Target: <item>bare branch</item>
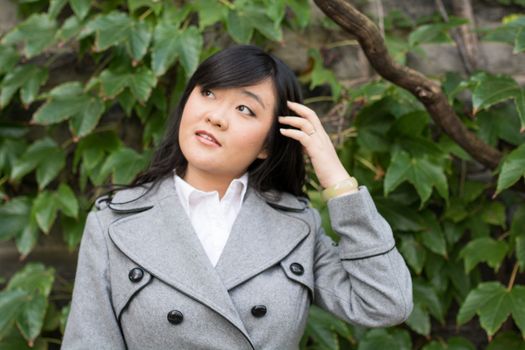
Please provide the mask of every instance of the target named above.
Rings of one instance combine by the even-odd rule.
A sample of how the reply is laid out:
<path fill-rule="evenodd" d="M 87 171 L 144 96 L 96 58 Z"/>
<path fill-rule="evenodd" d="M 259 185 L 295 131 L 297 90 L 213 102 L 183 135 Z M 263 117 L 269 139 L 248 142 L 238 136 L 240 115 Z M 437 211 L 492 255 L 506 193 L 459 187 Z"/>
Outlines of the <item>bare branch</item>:
<path fill-rule="evenodd" d="M 446 133 L 475 159 L 484 165 L 492 169 L 496 168 L 501 160 L 502 154 L 496 149 L 486 144 L 473 133 L 468 130 L 455 113 L 442 91 L 440 86 L 420 73 L 414 70 L 396 63 L 389 55 L 383 39 L 378 29 L 373 22 L 360 12 L 347 1 L 341 0 L 314 0 L 318 7 L 329 17 L 351 34 L 355 36 L 360 44 L 373 68 L 384 78 L 409 91 L 422 102 L 433 119 Z"/>

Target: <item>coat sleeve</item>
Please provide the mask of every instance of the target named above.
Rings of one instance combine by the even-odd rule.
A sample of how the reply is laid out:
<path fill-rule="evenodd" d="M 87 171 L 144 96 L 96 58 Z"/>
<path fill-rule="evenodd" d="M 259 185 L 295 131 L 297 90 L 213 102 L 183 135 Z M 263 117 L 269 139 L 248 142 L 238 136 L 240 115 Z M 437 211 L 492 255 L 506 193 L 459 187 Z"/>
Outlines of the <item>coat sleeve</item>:
<path fill-rule="evenodd" d="M 125 349 L 125 344 L 112 306 L 109 279 L 108 251 L 102 227 L 96 213 L 91 211 L 87 219 L 80 247 L 71 307 L 66 326 L 61 348 L 66 350 L 73 349 Z"/>
<path fill-rule="evenodd" d="M 391 228 L 384 218 L 379 214 L 366 187 L 361 186 L 358 192 L 331 199 L 328 203 L 331 224 L 333 229 L 341 238 L 338 246 L 325 234 L 321 226 L 321 220 L 318 212 L 314 211 L 318 230 L 316 240 L 314 275 L 315 283 L 314 303 L 326 310 L 351 323 L 371 327 L 384 327 L 398 324 L 406 320 L 410 314 L 413 306 L 412 297 L 412 283 L 409 271 L 402 257 L 396 248 Z"/>

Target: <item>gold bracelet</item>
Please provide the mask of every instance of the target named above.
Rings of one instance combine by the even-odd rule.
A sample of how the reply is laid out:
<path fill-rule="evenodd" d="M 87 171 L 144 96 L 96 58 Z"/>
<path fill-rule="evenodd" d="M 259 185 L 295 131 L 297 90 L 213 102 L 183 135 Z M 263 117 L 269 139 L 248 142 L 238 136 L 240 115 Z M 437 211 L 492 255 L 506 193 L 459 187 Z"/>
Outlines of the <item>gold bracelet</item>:
<path fill-rule="evenodd" d="M 353 177 L 349 178 L 344 180 L 329 187 L 322 191 L 322 198 L 327 201 L 335 197 L 348 192 L 349 193 L 358 191 L 358 181 Z"/>

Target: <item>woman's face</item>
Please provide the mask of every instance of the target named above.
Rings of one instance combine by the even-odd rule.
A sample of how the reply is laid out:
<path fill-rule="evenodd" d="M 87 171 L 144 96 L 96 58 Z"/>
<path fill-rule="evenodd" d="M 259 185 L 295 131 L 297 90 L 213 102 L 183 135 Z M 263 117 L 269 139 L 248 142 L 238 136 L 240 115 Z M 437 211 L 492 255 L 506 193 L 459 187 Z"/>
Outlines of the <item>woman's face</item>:
<path fill-rule="evenodd" d="M 264 144 L 274 118 L 274 112 L 276 101 L 273 84 L 269 78 L 255 85 L 236 88 L 221 88 L 206 90 L 197 85 L 190 94 L 183 111 L 179 132 L 179 141 L 181 149 L 188 163 L 186 174 L 214 175 L 223 178 L 227 177 L 232 179 L 241 176 L 255 159 L 268 157 Z"/>

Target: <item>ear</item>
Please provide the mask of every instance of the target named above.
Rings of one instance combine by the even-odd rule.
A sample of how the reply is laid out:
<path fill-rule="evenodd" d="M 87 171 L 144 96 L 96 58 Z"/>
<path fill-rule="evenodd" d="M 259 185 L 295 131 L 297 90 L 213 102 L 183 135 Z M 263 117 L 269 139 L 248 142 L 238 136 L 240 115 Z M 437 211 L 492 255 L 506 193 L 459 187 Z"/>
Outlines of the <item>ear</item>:
<path fill-rule="evenodd" d="M 268 153 L 266 149 L 267 148 L 263 148 L 257 156 L 257 159 L 266 159 L 268 157 Z"/>

